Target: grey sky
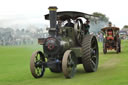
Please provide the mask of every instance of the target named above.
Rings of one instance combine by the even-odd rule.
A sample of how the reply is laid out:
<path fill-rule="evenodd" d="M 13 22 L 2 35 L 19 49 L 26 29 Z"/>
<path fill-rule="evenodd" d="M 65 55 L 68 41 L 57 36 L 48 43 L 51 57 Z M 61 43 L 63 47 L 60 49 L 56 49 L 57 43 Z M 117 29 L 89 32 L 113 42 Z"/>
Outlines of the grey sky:
<path fill-rule="evenodd" d="M 104 14 L 111 19 L 109 20 L 113 22 L 112 23 L 121 28 L 125 25 L 127 25 L 128 23 L 128 11 L 126 9 L 128 8 L 127 3 L 128 5 L 127 0 L 0 0 L 0 27 L 2 26 L 6 27 L 15 25 L 16 24 L 41 24 L 46 23 L 44 19 L 44 14 L 48 13 L 48 7 L 51 5 L 56 6 L 58 7 L 58 11 L 66 11 L 64 10 L 73 11 L 79 11 L 87 13 L 100 12 Z"/>

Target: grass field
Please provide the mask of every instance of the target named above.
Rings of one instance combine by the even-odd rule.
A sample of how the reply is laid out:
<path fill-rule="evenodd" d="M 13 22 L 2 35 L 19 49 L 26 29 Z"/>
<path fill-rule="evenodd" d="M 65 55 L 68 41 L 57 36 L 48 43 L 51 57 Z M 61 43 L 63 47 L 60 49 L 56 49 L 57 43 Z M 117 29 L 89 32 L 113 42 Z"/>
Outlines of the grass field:
<path fill-rule="evenodd" d="M 128 41 L 122 41 L 122 52 L 118 54 L 117 55 L 115 51 L 109 51 L 109 53 L 105 55 L 103 54 L 102 49 L 102 43 L 99 43 L 99 65 L 97 72 L 91 73 L 85 73 L 83 68 L 82 65 L 77 66 L 77 71 L 75 75 L 72 79 L 65 79 L 63 73 L 55 74 L 57 73 L 52 73 L 47 69 L 43 78 L 37 79 L 33 78 L 30 72 L 30 68 L 29 65 L 30 61 L 30 57 L 33 51 L 38 50 L 42 50 L 42 47 L 38 45 L 32 46 L 0 46 L 0 85 L 128 85 Z"/>

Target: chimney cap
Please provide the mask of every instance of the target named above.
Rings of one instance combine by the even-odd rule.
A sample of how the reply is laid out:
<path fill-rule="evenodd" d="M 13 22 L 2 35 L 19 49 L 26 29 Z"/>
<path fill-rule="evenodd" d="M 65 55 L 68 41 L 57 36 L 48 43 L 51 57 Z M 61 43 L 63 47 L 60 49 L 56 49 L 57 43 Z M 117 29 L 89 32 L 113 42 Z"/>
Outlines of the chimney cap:
<path fill-rule="evenodd" d="M 58 8 L 55 6 L 49 6 L 48 10 L 49 8 L 49 11 L 56 11 Z"/>

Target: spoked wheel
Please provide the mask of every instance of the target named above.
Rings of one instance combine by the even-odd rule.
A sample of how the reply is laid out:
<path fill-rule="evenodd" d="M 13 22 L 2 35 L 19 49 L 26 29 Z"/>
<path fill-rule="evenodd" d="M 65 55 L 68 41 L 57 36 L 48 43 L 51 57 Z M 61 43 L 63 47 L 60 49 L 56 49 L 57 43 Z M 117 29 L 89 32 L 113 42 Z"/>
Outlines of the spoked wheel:
<path fill-rule="evenodd" d="M 81 45 L 82 43 L 84 33 L 82 27 L 83 29 L 83 23 L 81 19 L 77 19 L 76 22 L 75 27 L 74 25 L 76 38 L 78 44 Z"/>
<path fill-rule="evenodd" d="M 30 64 L 30 69 L 33 76 L 33 77 L 38 78 L 42 77 L 43 76 L 45 71 L 45 67 L 43 65 L 44 61 L 45 63 L 45 58 L 42 52 L 41 51 L 37 51 L 33 53 L 31 57 Z"/>
<path fill-rule="evenodd" d="M 121 39 L 119 39 L 119 52 L 121 52 Z"/>
<path fill-rule="evenodd" d="M 106 40 L 104 38 L 103 43 L 103 53 L 106 54 L 107 53 L 107 49 L 105 43 Z"/>
<path fill-rule="evenodd" d="M 105 45 L 105 43 L 103 43 L 103 53 L 106 54 L 107 53 L 107 49 Z"/>
<path fill-rule="evenodd" d="M 77 60 L 77 59 L 73 51 L 69 50 L 67 50 L 64 54 L 62 62 L 62 70 L 64 74 L 65 78 L 72 78 L 74 75 L 76 70 Z"/>
<path fill-rule="evenodd" d="M 82 59 L 83 66 L 86 72 L 95 72 L 97 70 L 98 66 L 99 56 L 98 45 L 96 37 L 92 35 L 86 35 L 84 39 L 83 38 L 82 49 L 83 54 Z"/>
<path fill-rule="evenodd" d="M 116 53 L 119 53 L 119 43 L 117 41 L 116 46 Z"/>

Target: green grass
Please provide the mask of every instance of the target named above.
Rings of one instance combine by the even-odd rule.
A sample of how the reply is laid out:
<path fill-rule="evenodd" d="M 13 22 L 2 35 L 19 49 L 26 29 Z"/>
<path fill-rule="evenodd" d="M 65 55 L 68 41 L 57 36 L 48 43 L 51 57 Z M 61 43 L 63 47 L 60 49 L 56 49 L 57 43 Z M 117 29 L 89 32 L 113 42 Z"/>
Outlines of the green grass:
<path fill-rule="evenodd" d="M 108 54 L 104 55 L 102 51 L 102 43 L 99 43 L 99 67 L 97 71 L 98 72 L 89 73 L 85 73 L 83 68 L 82 65 L 77 66 L 77 71 L 75 75 L 72 79 L 65 79 L 63 73 L 60 73 L 58 74 L 50 72 L 49 69 L 46 70 L 43 78 L 37 79 L 33 78 L 30 72 L 30 68 L 29 65 L 30 61 L 30 57 L 35 50 L 42 50 L 42 48 L 40 45 L 28 46 L 0 46 L 0 85 L 127 85 L 128 83 L 128 41 L 122 41 L 122 52 L 118 54 L 113 50 L 114 51 L 109 51 Z"/>

